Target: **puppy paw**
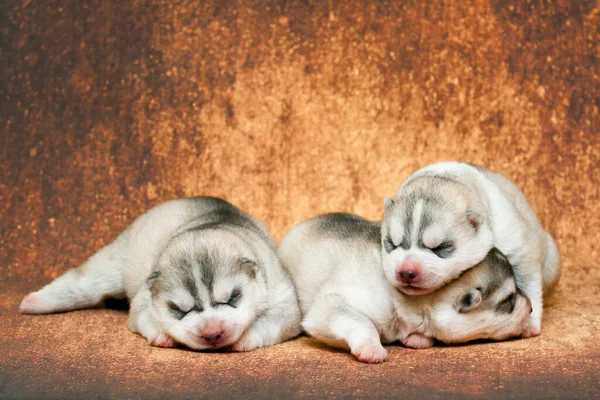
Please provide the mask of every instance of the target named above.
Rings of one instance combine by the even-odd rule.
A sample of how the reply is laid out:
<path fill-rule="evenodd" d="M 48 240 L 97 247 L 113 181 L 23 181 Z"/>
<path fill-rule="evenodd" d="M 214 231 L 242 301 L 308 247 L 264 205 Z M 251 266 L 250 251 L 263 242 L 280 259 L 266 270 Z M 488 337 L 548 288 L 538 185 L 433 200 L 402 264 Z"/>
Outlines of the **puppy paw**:
<path fill-rule="evenodd" d="M 150 339 L 150 344 L 153 346 L 165 348 L 169 348 L 176 347 L 177 344 L 171 337 L 164 333 L 159 333 L 158 335 L 151 340 Z"/>
<path fill-rule="evenodd" d="M 529 338 L 534 337 L 540 335 L 541 331 L 541 329 L 532 327 L 533 326 L 527 326 L 523 332 L 521 336 L 523 338 Z"/>
<path fill-rule="evenodd" d="M 237 352 L 248 352 L 253 350 L 257 348 L 263 347 L 264 345 L 263 341 L 256 337 L 250 334 L 245 334 L 235 343 L 234 343 L 232 347 L 232 351 Z"/>
<path fill-rule="evenodd" d="M 19 312 L 23 314 L 42 314 L 46 313 L 51 312 L 51 306 L 38 292 L 33 292 L 24 297 L 19 307 Z"/>
<path fill-rule="evenodd" d="M 366 363 L 380 363 L 386 360 L 388 356 L 388 352 L 381 344 L 377 343 L 363 343 L 358 345 L 351 349 L 352 354 L 359 360 Z"/>
<path fill-rule="evenodd" d="M 541 332 L 541 320 L 539 321 L 536 320 L 530 317 L 526 324 L 522 334 L 521 336 L 524 338 L 528 338 L 538 336 Z"/>
<path fill-rule="evenodd" d="M 406 337 L 400 340 L 404 346 L 415 349 L 422 349 L 432 347 L 434 344 L 434 339 L 423 335 L 418 333 L 411 333 Z"/>

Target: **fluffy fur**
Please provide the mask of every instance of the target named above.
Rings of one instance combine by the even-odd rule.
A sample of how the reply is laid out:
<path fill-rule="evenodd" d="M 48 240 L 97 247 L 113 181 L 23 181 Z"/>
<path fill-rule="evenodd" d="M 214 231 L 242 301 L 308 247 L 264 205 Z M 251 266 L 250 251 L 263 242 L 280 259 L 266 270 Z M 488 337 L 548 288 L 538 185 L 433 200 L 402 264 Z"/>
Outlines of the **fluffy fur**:
<path fill-rule="evenodd" d="M 447 343 L 463 342 L 483 338 L 499 340 L 521 335 L 531 309 L 529 300 L 517 288 L 512 270 L 505 257 L 494 248 L 480 263 L 440 290 L 421 296 L 409 296 L 397 290 L 386 278 L 382 269 L 380 224 L 349 214 L 326 214 L 301 223 L 292 229 L 281 242 L 278 252 L 284 266 L 290 273 L 296 286 L 303 316 L 302 326 L 307 333 L 332 346 L 348 349 L 362 362 L 381 362 L 387 358 L 387 350 L 381 345 L 401 341 L 406 347 L 423 348 L 433 345 L 434 338 Z"/>
<path fill-rule="evenodd" d="M 136 219 L 115 241 L 103 248 L 80 266 L 71 270 L 40 290 L 25 297 L 20 306 L 21 313 L 38 314 L 66 311 L 90 307 L 109 297 L 127 297 L 130 302 L 129 328 L 145 337 L 153 346 L 171 347 L 178 343 L 197 350 L 218 348 L 230 346 L 236 351 L 247 351 L 281 342 L 300 333 L 300 313 L 295 290 L 289 276 L 282 267 L 275 253 L 276 244 L 268 230 L 262 223 L 221 199 L 206 196 L 168 201 L 153 208 Z"/>
<path fill-rule="evenodd" d="M 436 290 L 482 260 L 491 248 L 496 247 L 507 257 L 514 270 L 518 286 L 532 300 L 533 310 L 525 336 L 533 336 L 540 333 L 543 308 L 543 296 L 551 293 L 556 285 L 560 275 L 560 257 L 553 239 L 541 226 L 533 210 L 520 190 L 506 177 L 483 168 L 460 162 L 442 162 L 427 166 L 410 176 L 398 191 L 394 199 L 386 199 L 386 207 L 382 227 L 382 252 L 384 269 L 387 279 L 399 289 L 408 294 L 422 294 Z"/>

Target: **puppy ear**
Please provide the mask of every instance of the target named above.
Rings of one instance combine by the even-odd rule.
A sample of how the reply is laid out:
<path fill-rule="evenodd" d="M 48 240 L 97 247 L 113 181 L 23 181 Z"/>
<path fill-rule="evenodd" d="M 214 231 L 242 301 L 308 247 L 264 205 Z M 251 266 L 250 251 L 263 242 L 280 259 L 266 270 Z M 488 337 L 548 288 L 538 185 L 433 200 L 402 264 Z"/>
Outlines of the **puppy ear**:
<path fill-rule="evenodd" d="M 482 295 L 480 289 L 472 289 L 461 297 L 460 301 L 455 305 L 456 308 L 459 313 L 464 313 L 469 311 L 479 306 L 482 300 Z"/>
<path fill-rule="evenodd" d="M 467 214 L 467 218 L 469 222 L 476 232 L 478 232 L 481 225 L 483 221 L 481 216 L 478 214 L 474 212 L 468 211 Z"/>
<path fill-rule="evenodd" d="M 146 281 L 146 285 L 151 291 L 156 281 L 160 276 L 160 272 L 158 271 L 153 271 L 148 277 Z"/>
<path fill-rule="evenodd" d="M 389 197 L 385 197 L 384 202 L 385 207 L 387 208 L 391 206 L 394 202 L 393 198 Z"/>
<path fill-rule="evenodd" d="M 488 253 L 488 257 L 490 257 L 499 262 L 505 264 L 509 264 L 509 260 L 501 251 L 494 247 Z"/>
<path fill-rule="evenodd" d="M 258 267 L 257 263 L 249 259 L 245 258 L 241 260 L 240 267 L 241 272 L 247 274 L 250 279 L 255 279 L 258 271 Z"/>

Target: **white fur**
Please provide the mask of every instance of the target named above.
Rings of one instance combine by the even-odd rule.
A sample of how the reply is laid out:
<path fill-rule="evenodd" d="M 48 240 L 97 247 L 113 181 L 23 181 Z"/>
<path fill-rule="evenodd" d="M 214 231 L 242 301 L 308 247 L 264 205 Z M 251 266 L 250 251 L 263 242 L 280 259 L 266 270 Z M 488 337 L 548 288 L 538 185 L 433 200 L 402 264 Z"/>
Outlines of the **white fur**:
<path fill-rule="evenodd" d="M 108 297 L 128 297 L 130 301 L 129 328 L 145 337 L 153 346 L 172 347 L 178 342 L 199 350 L 211 347 L 201 340 L 202 332 L 223 329 L 224 341 L 219 347 L 233 344 L 233 350 L 246 351 L 280 342 L 297 335 L 300 330 L 300 314 L 294 287 L 288 275 L 283 269 L 275 253 L 276 243 L 266 227 L 251 216 L 243 214 L 256 229 L 228 226 L 224 228 L 216 227 L 207 231 L 186 233 L 186 229 L 198 223 L 198 218 L 209 220 L 215 203 L 203 198 L 192 198 L 167 201 L 151 209 L 139 217 L 112 243 L 104 247 L 78 268 L 70 270 L 42 289 L 25 297 L 20 307 L 21 313 L 40 314 L 91 307 Z M 261 264 L 254 281 L 241 273 L 217 280 L 214 289 L 216 302 L 224 302 L 235 286 L 243 286 L 243 298 L 237 308 L 220 305 L 212 306 L 204 288 L 199 290 L 205 308 L 203 312 L 191 312 L 179 321 L 169 313 L 167 305 L 171 301 L 187 312 L 193 306 L 194 300 L 184 287 L 153 297 L 147 280 L 156 265 L 168 265 L 168 258 L 188 254 L 192 257 L 203 249 L 211 249 L 222 253 L 224 259 L 239 254 L 249 254 Z M 195 270 L 194 280 L 199 283 L 202 279 Z"/>
<path fill-rule="evenodd" d="M 466 186 L 459 195 L 467 199 L 471 199 L 482 219 L 478 236 L 469 243 L 460 243 L 457 247 L 457 253 L 447 259 L 441 259 L 426 251 L 421 251 L 418 257 L 424 268 L 429 290 L 435 290 L 481 260 L 490 248 L 495 247 L 505 254 L 514 268 L 518 285 L 532 301 L 533 309 L 530 320 L 529 335 L 536 335 L 540 333 L 543 308 L 543 295 L 552 292 L 560 276 L 560 258 L 552 237 L 541 226 L 533 210 L 520 190 L 507 178 L 494 172 L 459 162 L 440 162 L 425 167 L 410 176 L 399 189 L 394 202 L 418 179 L 437 176 L 450 177 Z M 400 249 L 389 254 L 383 251 L 384 265 L 388 279 L 409 254 Z M 384 226 L 389 226 L 392 232 L 402 229 L 396 226 L 395 215 L 386 211 Z M 454 193 L 449 193 L 445 196 L 445 201 L 452 202 Z M 449 225 L 446 229 L 456 229 Z"/>
<path fill-rule="evenodd" d="M 366 362 L 381 362 L 387 358 L 387 351 L 381 345 L 399 341 L 409 347 L 420 348 L 432 346 L 434 337 L 449 343 L 461 342 L 478 338 L 503 339 L 522 334 L 524 327 L 524 321 L 529 313 L 528 300 L 521 295 L 513 315 L 496 315 L 491 311 L 475 311 L 465 314 L 458 314 L 457 304 L 467 292 L 477 286 L 485 284 L 487 277 L 476 270 L 439 291 L 424 296 L 407 296 L 396 290 L 385 277 L 381 265 L 381 253 L 380 246 L 363 238 L 341 239 L 319 230 L 320 221 L 327 216 L 313 218 L 294 227 L 282 240 L 278 252 L 284 266 L 289 271 L 296 286 L 303 315 L 302 326 L 308 334 L 332 346 L 348 349 L 360 360 Z"/>
<path fill-rule="evenodd" d="M 419 227 L 421 223 L 422 214 L 423 206 L 423 200 L 421 199 L 416 202 L 412 215 L 412 220 L 413 222 L 411 231 L 412 235 L 411 239 L 413 243 L 417 243 L 419 239 Z"/>
<path fill-rule="evenodd" d="M 387 279 L 399 289 L 408 294 L 425 294 L 433 291 L 460 275 L 460 273 L 481 261 L 493 246 L 493 239 L 492 234 L 489 230 L 481 229 L 475 240 L 460 234 L 456 235 L 457 249 L 452 258 L 454 264 L 454 268 L 448 268 L 448 261 L 437 256 L 431 252 L 420 248 L 418 244 L 418 236 L 413 227 L 412 247 L 406 250 L 399 247 L 390 253 L 383 249 L 383 268 Z M 428 284 L 417 284 L 410 288 L 396 280 L 396 273 L 405 260 L 410 258 L 417 261 L 422 267 L 420 279 Z M 440 233 L 453 229 L 450 221 L 439 221 L 424 231 L 424 237 L 433 236 L 438 242 Z M 387 231 L 386 225 L 392 233 L 392 237 L 402 237 L 402 227 L 394 222 L 394 216 L 384 215 L 382 232 Z M 395 243 L 400 243 L 402 239 L 398 239 Z"/>

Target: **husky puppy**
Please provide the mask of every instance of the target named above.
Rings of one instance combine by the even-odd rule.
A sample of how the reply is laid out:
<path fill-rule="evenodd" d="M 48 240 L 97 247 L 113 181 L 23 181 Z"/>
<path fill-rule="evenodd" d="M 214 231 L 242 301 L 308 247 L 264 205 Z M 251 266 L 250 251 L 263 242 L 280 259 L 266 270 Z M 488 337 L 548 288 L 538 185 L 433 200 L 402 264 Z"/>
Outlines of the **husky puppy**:
<path fill-rule="evenodd" d="M 232 346 L 233 351 L 245 351 L 282 342 L 299 334 L 301 317 L 297 299 L 291 279 L 282 267 L 276 255 L 276 244 L 267 228 L 259 221 L 223 200 L 209 196 L 167 201 L 153 208 L 139 217 L 113 242 L 103 248 L 80 266 L 67 272 L 40 290 L 26 296 L 20 306 L 20 312 L 30 314 L 44 314 L 92 307 L 108 297 L 117 298 L 126 296 L 130 302 L 129 328 L 143 336 L 154 346 L 172 347 L 179 343 L 196 350 L 212 349 Z"/>
<path fill-rule="evenodd" d="M 369 221 L 355 215 L 334 213 L 315 217 L 296 226 L 282 240 L 278 252 L 284 266 L 290 273 L 297 289 L 301 310 L 304 316 L 302 326 L 308 334 L 332 346 L 348 349 L 361 361 L 372 363 L 383 362 L 387 357 L 387 351 L 382 345 L 400 340 L 406 347 L 423 348 L 434 345 L 434 338 L 446 343 L 455 343 L 484 338 L 499 340 L 521 335 L 526 325 L 531 309 L 531 302 L 517 287 L 511 267 L 505 257 L 493 248 L 481 262 L 441 289 L 421 296 L 409 296 L 398 290 L 387 280 L 381 267 L 381 254 L 380 223 Z"/>
<path fill-rule="evenodd" d="M 508 179 L 502 175 L 483 168 L 460 162 L 439 162 L 425 167 L 410 176 L 402 185 L 393 199 L 385 199 L 386 206 L 382 226 L 382 254 L 384 271 L 388 280 L 404 293 L 416 295 L 431 292 L 457 277 L 463 272 L 482 261 L 491 248 L 495 247 L 506 255 L 515 272 L 518 287 L 532 300 L 533 310 L 525 336 L 534 336 L 540 333 L 543 308 L 543 296 L 551 294 L 560 277 L 560 256 L 551 235 L 542 228 L 533 210 L 520 190 Z"/>

